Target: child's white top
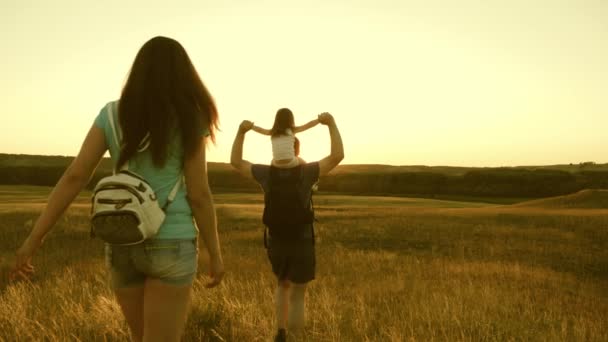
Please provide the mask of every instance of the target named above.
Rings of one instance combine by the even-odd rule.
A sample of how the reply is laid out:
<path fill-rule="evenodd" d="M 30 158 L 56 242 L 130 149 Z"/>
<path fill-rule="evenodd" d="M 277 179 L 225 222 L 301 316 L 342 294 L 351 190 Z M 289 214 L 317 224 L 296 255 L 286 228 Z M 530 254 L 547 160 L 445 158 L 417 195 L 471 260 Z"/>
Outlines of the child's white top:
<path fill-rule="evenodd" d="M 285 134 L 279 135 L 281 136 L 271 137 L 273 157 L 274 160 L 278 160 L 291 159 L 295 158 L 295 148 L 294 150 L 295 137 L 291 129 L 286 129 Z"/>

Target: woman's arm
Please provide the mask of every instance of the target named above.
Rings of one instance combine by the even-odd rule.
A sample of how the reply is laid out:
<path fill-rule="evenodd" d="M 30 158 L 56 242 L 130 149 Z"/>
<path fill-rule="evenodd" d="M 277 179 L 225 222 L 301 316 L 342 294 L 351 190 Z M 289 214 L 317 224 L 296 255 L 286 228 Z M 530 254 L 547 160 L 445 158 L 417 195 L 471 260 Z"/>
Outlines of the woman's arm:
<path fill-rule="evenodd" d="M 224 273 L 224 269 L 217 229 L 216 213 L 212 196 L 208 181 L 206 158 L 206 152 L 204 138 L 202 138 L 195 154 L 191 157 L 186 159 L 184 163 L 184 172 L 186 184 L 187 196 L 190 205 L 197 225 L 200 231 L 199 246 L 199 258 L 203 251 L 204 246 L 209 253 L 210 261 L 210 270 L 209 274 L 212 280 L 205 286 L 209 288 L 218 285 L 222 280 Z"/>
<path fill-rule="evenodd" d="M 256 132 L 265 135 L 271 135 L 271 130 L 269 130 L 259 127 L 255 125 L 253 125 L 251 129 Z"/>
<path fill-rule="evenodd" d="M 33 271 L 33 267 L 31 264 L 31 258 L 43 242 L 45 237 L 81 190 L 86 186 L 102 158 L 107 149 L 104 133 L 98 126 L 92 126 L 87 135 L 77 156 L 66 170 L 58 182 L 48 198 L 46 206 L 37 220 L 31 232 L 17 252 L 15 265 L 12 274 L 12 278 L 27 278 Z"/>
<path fill-rule="evenodd" d="M 318 118 L 313 120 L 305 124 L 300 126 L 296 126 L 294 129 L 294 134 L 297 133 L 304 131 L 313 127 L 320 123 L 319 122 Z"/>

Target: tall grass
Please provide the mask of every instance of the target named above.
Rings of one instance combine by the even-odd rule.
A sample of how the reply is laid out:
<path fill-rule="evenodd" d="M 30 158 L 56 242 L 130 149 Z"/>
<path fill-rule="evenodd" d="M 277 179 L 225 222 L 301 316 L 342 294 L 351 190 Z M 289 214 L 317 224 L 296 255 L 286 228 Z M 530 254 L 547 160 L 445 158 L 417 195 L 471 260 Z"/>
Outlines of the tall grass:
<path fill-rule="evenodd" d="M 317 202 L 317 279 L 311 283 L 307 296 L 307 334 L 300 340 L 313 341 L 606 341 L 608 335 L 608 211 L 556 211 L 404 199 L 319 196 Z M 128 341 L 128 331 L 108 284 L 101 243 L 88 237 L 87 208 L 76 206 L 62 219 L 35 259 L 37 274 L 31 283 L 8 284 L 3 277 L 0 283 L 0 341 Z M 274 333 L 273 290 L 275 283 L 263 249 L 260 218 L 261 202 L 260 195 L 216 195 L 222 244 L 228 274 L 220 287 L 212 290 L 205 289 L 200 278 L 195 283 L 192 310 L 186 328 L 185 341 L 269 341 Z M 38 209 L 27 206 L 16 212 L 13 202 L 9 210 L 0 210 L 0 261 L 5 273 L 16 247 L 25 236 Z"/>

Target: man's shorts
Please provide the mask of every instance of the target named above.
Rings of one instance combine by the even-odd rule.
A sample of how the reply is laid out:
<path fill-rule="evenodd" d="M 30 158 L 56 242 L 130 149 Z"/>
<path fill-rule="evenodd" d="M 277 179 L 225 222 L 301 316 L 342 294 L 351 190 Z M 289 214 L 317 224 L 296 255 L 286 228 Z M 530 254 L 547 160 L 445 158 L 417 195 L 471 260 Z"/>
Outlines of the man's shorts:
<path fill-rule="evenodd" d="M 156 278 L 168 284 L 179 286 L 191 284 L 196 276 L 198 263 L 198 252 L 196 240 L 156 240 L 152 239 L 136 245 L 120 246 L 106 244 L 106 262 L 110 269 L 112 277 L 112 284 L 114 288 L 134 287 L 143 286 L 146 278 Z"/>
<path fill-rule="evenodd" d="M 288 280 L 294 283 L 301 284 L 309 282 L 315 278 L 315 268 L 316 264 L 315 255 L 315 249 L 313 240 L 309 239 L 297 240 L 281 240 L 268 237 L 268 242 L 267 254 L 272 267 L 273 273 L 277 276 L 278 280 Z"/>

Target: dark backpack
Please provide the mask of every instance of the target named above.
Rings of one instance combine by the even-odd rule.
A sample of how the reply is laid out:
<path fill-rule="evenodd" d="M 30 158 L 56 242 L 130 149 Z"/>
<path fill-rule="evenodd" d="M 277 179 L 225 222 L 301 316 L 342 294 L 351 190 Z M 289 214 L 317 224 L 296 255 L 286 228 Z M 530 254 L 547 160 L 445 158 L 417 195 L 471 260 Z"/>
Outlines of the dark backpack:
<path fill-rule="evenodd" d="M 314 213 L 311 198 L 304 198 L 305 191 L 311 189 L 303 189 L 303 166 L 285 169 L 270 166 L 269 188 L 265 196 L 265 206 L 263 214 L 263 222 L 269 229 L 271 236 L 288 239 L 302 236 L 302 229 L 308 229 L 307 225 L 312 224 L 314 220 Z"/>

